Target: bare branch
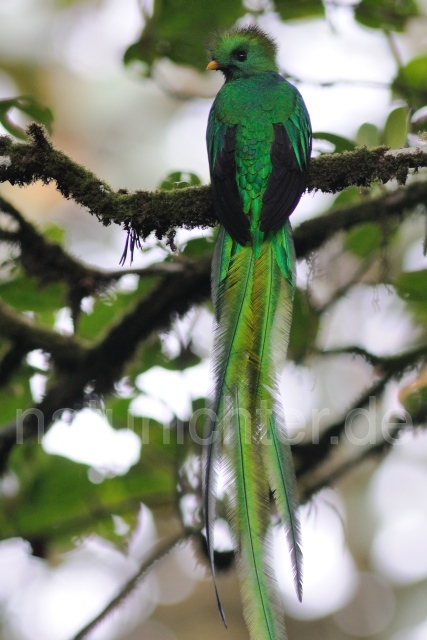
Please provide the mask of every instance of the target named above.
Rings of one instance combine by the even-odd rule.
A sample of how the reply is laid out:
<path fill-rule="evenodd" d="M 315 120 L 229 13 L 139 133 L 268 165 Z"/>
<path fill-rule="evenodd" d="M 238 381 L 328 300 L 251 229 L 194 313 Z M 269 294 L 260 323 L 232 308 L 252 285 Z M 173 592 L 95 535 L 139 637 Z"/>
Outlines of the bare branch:
<path fill-rule="evenodd" d="M 307 484 L 304 488 L 301 497 L 301 504 L 308 502 L 315 494 L 325 488 L 333 486 L 336 482 L 349 473 L 354 469 L 359 467 L 363 462 L 371 458 L 381 458 L 389 451 L 392 445 L 390 441 L 382 439 L 377 443 L 362 450 L 360 454 L 352 457 L 348 457 L 334 468 L 333 470 L 329 469 L 315 477 L 318 474 L 313 474 L 313 478 L 309 478 Z M 397 426 L 391 435 L 394 438 L 398 436 L 400 430 L 407 426 L 403 423 Z"/>
<path fill-rule="evenodd" d="M 71 640 L 82 640 L 113 611 L 117 609 L 122 603 L 134 590 L 139 585 L 141 581 L 157 562 L 158 562 L 168 554 L 178 545 L 182 543 L 195 533 L 194 530 L 185 530 L 168 540 L 158 544 L 154 549 L 149 557 L 142 562 L 138 570 L 125 584 L 118 593 L 97 616 L 75 635 Z"/>
<path fill-rule="evenodd" d="M 294 230 L 294 239 L 297 257 L 305 257 L 313 251 L 317 250 L 321 246 L 338 231 L 346 231 L 355 226 L 369 222 L 385 222 L 393 218 L 402 219 L 407 213 L 411 213 L 416 206 L 427 202 L 427 181 L 417 181 L 403 188 L 399 188 L 380 197 L 363 199 L 360 203 L 334 208 L 325 215 L 307 220 Z"/>
<path fill-rule="evenodd" d="M 17 312 L 15 312 L 4 303 L 0 301 L 0 334 L 19 345 L 28 352 L 34 349 L 41 349 L 53 355 L 64 367 L 74 364 L 78 361 L 83 359 L 86 349 L 84 343 L 76 337 L 65 336 L 37 325 Z"/>

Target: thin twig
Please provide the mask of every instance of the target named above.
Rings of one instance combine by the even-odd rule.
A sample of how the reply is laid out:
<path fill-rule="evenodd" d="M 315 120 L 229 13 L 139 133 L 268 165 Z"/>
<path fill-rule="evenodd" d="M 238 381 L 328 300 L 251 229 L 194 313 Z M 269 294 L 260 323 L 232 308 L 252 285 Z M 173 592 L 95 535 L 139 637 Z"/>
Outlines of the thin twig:
<path fill-rule="evenodd" d="M 336 288 L 329 300 L 320 307 L 315 310 L 319 315 L 323 313 L 338 300 L 344 296 L 354 285 L 359 283 L 361 279 L 371 267 L 377 258 L 377 251 L 375 253 L 369 256 L 359 264 L 357 268 L 348 281 L 341 286 Z"/>
<path fill-rule="evenodd" d="M 372 446 L 365 449 L 358 455 L 343 461 L 337 468 L 332 471 L 328 471 L 324 476 L 311 485 L 307 486 L 304 490 L 301 496 L 301 504 L 308 502 L 314 495 L 323 489 L 334 484 L 344 476 L 363 463 L 367 459 L 383 455 L 388 452 L 392 445 L 388 440 L 384 440 Z M 400 430 L 407 427 L 403 422 L 393 431 L 393 437 L 397 436 Z"/>
<path fill-rule="evenodd" d="M 153 566 L 166 555 L 170 553 L 176 546 L 186 540 L 196 532 L 193 530 L 185 530 L 168 540 L 160 543 L 156 546 L 149 557 L 143 561 L 138 570 L 125 584 L 116 595 L 96 617 L 92 620 L 71 639 L 73 640 L 82 640 L 113 611 L 132 593 Z"/>
<path fill-rule="evenodd" d="M 427 358 L 427 344 L 421 344 L 409 350 L 393 356 L 379 356 L 357 345 L 334 349 L 330 349 L 320 352 L 322 356 L 352 355 L 361 357 L 372 366 L 377 368 L 394 376 L 401 376 L 409 369 L 418 366 L 420 362 Z"/>
<path fill-rule="evenodd" d="M 347 86 L 362 87 L 377 88 L 383 90 L 390 90 L 390 84 L 385 82 L 372 80 L 339 78 L 332 80 L 326 80 L 322 81 L 305 78 L 301 78 L 284 70 L 280 73 L 287 79 L 298 85 L 306 85 L 324 88 L 331 88 L 337 86 Z"/>
<path fill-rule="evenodd" d="M 403 62 L 399 51 L 397 45 L 394 35 L 390 30 L 384 30 L 384 32 L 390 51 L 395 62 L 398 70 L 402 69 Z"/>

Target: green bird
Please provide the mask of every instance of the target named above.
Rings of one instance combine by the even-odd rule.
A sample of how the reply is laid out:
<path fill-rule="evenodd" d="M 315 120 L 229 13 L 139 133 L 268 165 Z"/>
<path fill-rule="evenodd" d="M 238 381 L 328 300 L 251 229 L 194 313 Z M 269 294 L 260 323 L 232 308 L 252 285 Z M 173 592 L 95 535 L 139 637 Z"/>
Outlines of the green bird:
<path fill-rule="evenodd" d="M 295 274 L 293 242 L 289 218 L 304 191 L 311 148 L 311 128 L 309 116 L 300 93 L 278 73 L 275 42 L 255 25 L 219 33 L 214 37 L 210 50 L 209 70 L 220 70 L 226 79 L 211 108 L 207 130 L 207 143 L 214 206 L 221 223 L 214 254 L 212 270 L 212 291 L 215 319 L 213 367 L 214 390 L 209 412 L 204 479 L 204 509 L 207 544 L 220 616 L 225 620 L 215 580 L 213 538 L 217 476 L 220 468 L 224 470 L 228 516 L 235 546 L 245 619 L 253 640 L 282 640 L 286 637 L 283 608 L 275 583 L 272 555 L 270 494 L 273 493 L 278 514 L 286 529 L 298 598 L 302 596 L 302 561 L 295 475 L 278 394 L 278 381 L 286 356 L 291 321 Z"/>

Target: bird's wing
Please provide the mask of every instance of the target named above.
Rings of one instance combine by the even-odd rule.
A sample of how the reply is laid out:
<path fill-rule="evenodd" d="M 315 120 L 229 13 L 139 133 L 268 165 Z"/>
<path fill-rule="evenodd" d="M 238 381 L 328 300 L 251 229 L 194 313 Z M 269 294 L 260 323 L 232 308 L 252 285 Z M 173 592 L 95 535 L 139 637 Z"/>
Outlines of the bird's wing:
<path fill-rule="evenodd" d="M 294 104 L 291 114 L 280 121 L 272 122 L 274 133 L 274 139 L 270 154 L 272 165 L 272 169 L 263 199 L 263 206 L 260 221 L 260 227 L 261 231 L 277 230 L 281 228 L 294 210 L 298 203 L 306 181 L 308 163 L 311 152 L 311 128 L 309 116 L 299 92 L 291 85 L 284 81 L 274 87 L 278 103 L 283 98 L 289 99 L 289 90 L 294 93 Z M 287 92 L 286 97 L 282 92 Z"/>
<path fill-rule="evenodd" d="M 207 134 L 208 151 L 211 179 L 212 195 L 216 212 L 222 224 L 233 239 L 241 245 L 247 244 L 251 239 L 249 218 L 244 213 L 236 179 L 235 149 L 236 127 L 218 122 L 215 117 L 215 105 L 210 112 Z"/>

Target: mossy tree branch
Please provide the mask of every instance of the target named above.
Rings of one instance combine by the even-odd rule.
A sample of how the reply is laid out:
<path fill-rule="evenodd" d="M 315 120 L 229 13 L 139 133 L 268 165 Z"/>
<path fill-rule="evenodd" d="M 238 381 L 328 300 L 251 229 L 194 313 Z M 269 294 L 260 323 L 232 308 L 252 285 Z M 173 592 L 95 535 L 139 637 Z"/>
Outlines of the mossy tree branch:
<path fill-rule="evenodd" d="M 115 223 L 143 238 L 154 232 L 158 238 L 166 236 L 176 227 L 194 228 L 214 226 L 219 222 L 214 212 L 209 186 L 193 187 L 172 191 L 158 191 L 154 192 L 138 191 L 130 193 L 124 190 L 115 191 L 91 172 L 73 161 L 60 151 L 54 149 L 41 126 L 33 124 L 28 128 L 29 142 L 19 143 L 6 136 L 0 136 L 0 155 L 3 159 L 0 165 L 0 181 L 23 186 L 39 180 L 45 183 L 55 182 L 58 190 L 66 198 L 72 198 L 79 204 L 85 207 L 105 225 Z M 372 150 L 364 148 L 351 152 L 321 156 L 312 160 L 307 187 L 308 191 L 320 190 L 329 193 L 335 193 L 351 185 L 366 187 L 377 181 L 383 183 L 396 178 L 400 184 L 404 184 L 411 168 L 416 171 L 427 166 L 427 153 L 417 149 L 410 153 L 390 154 L 385 146 Z"/>

